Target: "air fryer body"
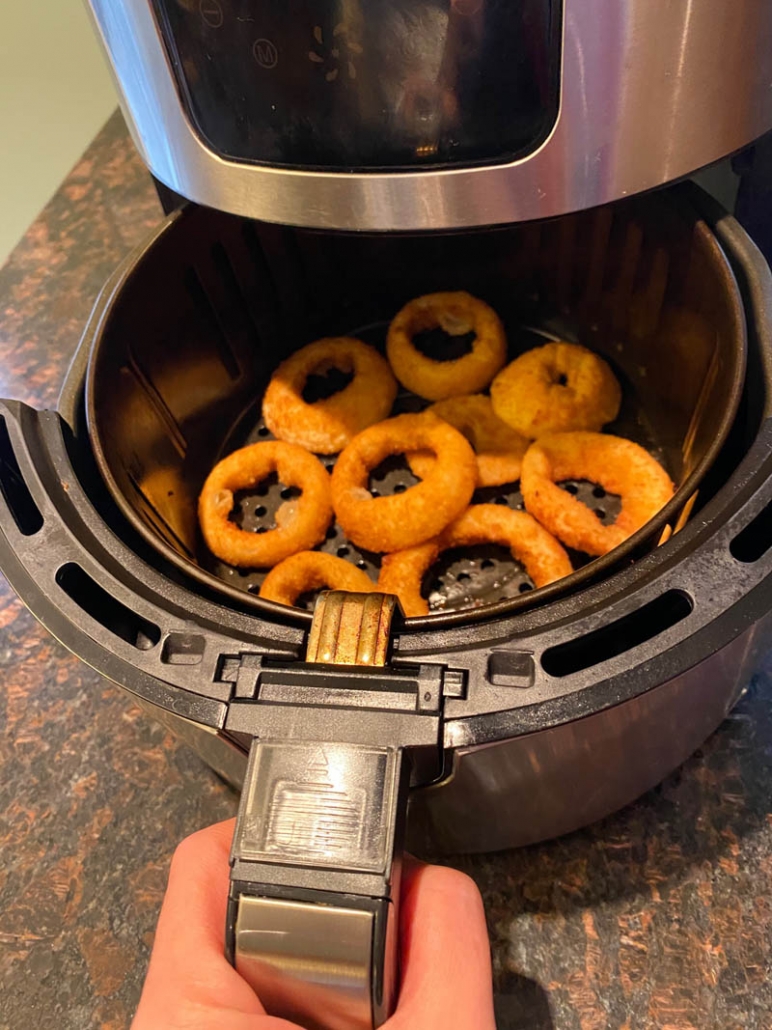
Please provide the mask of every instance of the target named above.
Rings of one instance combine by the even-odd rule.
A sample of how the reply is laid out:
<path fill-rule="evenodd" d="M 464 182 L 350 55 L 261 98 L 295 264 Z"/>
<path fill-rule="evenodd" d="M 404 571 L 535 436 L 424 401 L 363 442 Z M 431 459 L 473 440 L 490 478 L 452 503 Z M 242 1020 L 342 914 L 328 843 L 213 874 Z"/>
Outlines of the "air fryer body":
<path fill-rule="evenodd" d="M 737 701 L 767 650 L 772 619 L 768 616 L 740 635 L 717 655 L 623 703 L 583 717 L 537 731 L 448 751 L 447 777 L 434 786 L 413 791 L 408 812 L 407 844 L 415 854 L 453 854 L 495 851 L 548 840 L 587 825 L 631 803 L 684 762 L 716 729 Z M 184 718 L 133 695 L 134 702 L 197 752 L 208 765 L 239 790 L 243 786 L 248 754 L 218 730 Z"/>
<path fill-rule="evenodd" d="M 373 0 L 310 4 L 163 0 L 89 0 L 117 79 L 127 119 L 141 154 L 158 179 L 179 194 L 205 205 L 257 219 L 309 227 L 363 230 L 415 230 L 477 226 L 548 217 L 601 204 L 673 181 L 741 148 L 772 127 L 772 6 L 753 0 L 702 0 L 697 4 L 618 0 Z"/>
<path fill-rule="evenodd" d="M 740 413 L 708 480 L 699 510 L 672 540 L 596 581 L 532 610 L 447 624 L 395 628 L 389 676 L 413 676 L 444 687 L 437 729 L 441 763 L 413 794 L 407 837 L 416 850 L 488 850 L 523 844 L 570 831 L 634 799 L 683 761 L 719 725 L 751 675 L 768 635 L 772 602 L 772 282 L 767 266 L 749 239 L 730 217 L 705 219 L 729 259 L 744 303 L 749 365 Z M 260 677 L 283 677 L 297 691 L 308 627 L 308 613 L 261 610 L 222 597 L 160 557 L 118 511 L 96 466 L 84 417 L 84 382 L 90 355 L 116 331 L 148 326 L 154 306 L 170 296 L 165 276 L 183 279 L 192 254 L 178 231 L 181 220 L 198 223 L 195 211 L 174 215 L 112 276 L 97 304 L 62 393 L 58 415 L 3 401 L 0 411 L 0 565 L 20 596 L 55 636 L 90 665 L 127 690 L 142 707 L 191 744 L 212 767 L 238 786 L 244 778 L 249 741 L 264 729 Z M 337 710 L 328 725 L 330 733 L 355 731 L 368 714 L 354 706 Z M 272 255 L 276 270 L 286 258 L 285 247 Z M 230 223 L 229 216 L 210 214 L 208 221 Z M 339 672 L 328 666 L 324 676 L 333 683 Z M 132 295 L 144 275 L 148 289 Z M 162 262 L 149 264 L 161 245 Z M 373 715 L 387 725 L 390 713 Z"/>
<path fill-rule="evenodd" d="M 55 413 L 0 400 L 0 567 L 27 606 L 60 641 L 193 747 L 220 774 L 243 789 L 231 857 L 225 952 L 274 1015 L 333 1030 L 382 1026 L 395 1002 L 402 847 L 426 853 L 492 850 L 526 844 L 574 830 L 637 798 L 691 754 L 731 710 L 761 657 L 772 622 L 772 275 L 741 227 L 699 191 L 682 186 L 636 199 L 742 148 L 772 128 L 772 4 L 759 0 L 335 0 L 322 7 L 305 0 L 89 0 L 136 144 L 157 181 L 195 203 L 173 213 L 111 277 L 95 307 Z M 196 527 L 196 499 L 215 460 L 268 428 L 253 417 L 277 362 L 362 307 L 364 316 L 334 330 L 380 345 L 387 322 L 406 299 L 438 289 L 491 290 L 490 268 L 504 270 L 496 298 L 514 357 L 528 333 L 583 341 L 616 364 L 649 451 L 658 450 L 679 489 L 657 517 L 612 554 L 541 590 L 523 582 L 511 596 L 492 572 L 492 596 L 464 594 L 460 608 L 404 620 L 390 594 L 322 591 L 312 612 L 264 600 L 253 571 L 212 565 Z M 321 546 L 368 568 L 331 525 Z M 249 517 L 273 514 L 265 490 Z M 396 293 L 372 308 L 381 286 Z"/>

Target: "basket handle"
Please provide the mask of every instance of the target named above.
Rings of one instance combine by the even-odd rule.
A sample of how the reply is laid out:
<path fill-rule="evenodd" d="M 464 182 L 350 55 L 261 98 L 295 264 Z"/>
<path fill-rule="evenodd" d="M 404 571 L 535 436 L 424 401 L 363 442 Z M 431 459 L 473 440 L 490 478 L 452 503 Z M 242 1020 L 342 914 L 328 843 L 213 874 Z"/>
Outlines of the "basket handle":
<path fill-rule="evenodd" d="M 238 971 L 252 985 L 269 1014 L 289 1019 L 311 1030 L 370 1030 L 381 1025 L 393 1011 L 397 985 L 397 935 L 402 843 L 410 778 L 410 757 L 397 741 L 336 742 L 336 709 L 321 724 L 320 739 L 253 739 L 232 849 L 226 952 Z M 315 664 L 384 666 L 395 599 L 380 595 L 360 595 L 332 592 L 319 598 L 305 658 Z M 331 668 L 327 688 L 334 689 L 335 670 Z"/>
<path fill-rule="evenodd" d="M 397 979 L 396 939 L 401 864 L 398 839 L 407 804 L 407 782 L 402 752 L 394 749 L 306 742 L 254 741 L 233 844 L 228 926 L 228 955 L 238 971 L 256 991 L 267 1012 L 315 1030 L 370 1030 L 381 1025 L 392 1013 Z"/>

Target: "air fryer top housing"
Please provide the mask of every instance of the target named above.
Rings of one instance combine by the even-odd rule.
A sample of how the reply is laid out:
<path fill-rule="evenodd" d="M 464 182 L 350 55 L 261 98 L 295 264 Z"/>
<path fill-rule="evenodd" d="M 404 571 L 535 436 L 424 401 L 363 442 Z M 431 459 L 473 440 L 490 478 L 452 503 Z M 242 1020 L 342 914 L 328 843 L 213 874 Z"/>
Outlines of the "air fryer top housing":
<path fill-rule="evenodd" d="M 408 230 L 467 227 L 549 217 L 603 203 L 675 180 L 742 147 L 772 127 L 772 5 L 754 0 L 700 0 L 699 4 L 622 0 L 303 0 L 296 2 L 237 0 L 89 0 L 122 92 L 124 110 L 141 153 L 156 177 L 182 195 L 205 205 L 260 220 L 331 229 Z"/>

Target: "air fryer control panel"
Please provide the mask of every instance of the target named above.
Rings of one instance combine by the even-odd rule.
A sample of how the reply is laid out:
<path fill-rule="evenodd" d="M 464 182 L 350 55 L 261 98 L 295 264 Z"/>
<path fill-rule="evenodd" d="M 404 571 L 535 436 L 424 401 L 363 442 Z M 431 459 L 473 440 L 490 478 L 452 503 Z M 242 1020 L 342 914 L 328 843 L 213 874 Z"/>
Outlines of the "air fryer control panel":
<path fill-rule="evenodd" d="M 152 0 L 189 120 L 209 147 L 222 156 L 242 161 L 311 169 L 410 169 L 507 161 L 536 147 L 549 131 L 557 116 L 560 37 L 559 0 L 218 0 Z"/>

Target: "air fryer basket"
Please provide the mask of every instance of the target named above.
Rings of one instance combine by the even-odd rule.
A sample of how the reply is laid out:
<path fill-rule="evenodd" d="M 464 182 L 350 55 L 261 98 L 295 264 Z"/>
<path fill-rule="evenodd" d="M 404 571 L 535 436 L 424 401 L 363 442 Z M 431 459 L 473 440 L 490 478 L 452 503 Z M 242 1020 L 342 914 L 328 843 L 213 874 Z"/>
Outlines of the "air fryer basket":
<path fill-rule="evenodd" d="M 529 592 L 522 571 L 493 552 L 450 566 L 434 590 L 449 607 L 474 603 L 485 607 L 429 616 L 433 624 L 523 608 L 575 588 L 657 543 L 666 525 L 676 527 L 732 425 L 746 369 L 743 308 L 732 272 L 712 233 L 688 203 L 688 193 L 675 190 L 551 221 L 470 233 L 414 236 L 326 234 L 259 225 L 192 207 L 171 217 L 164 233 L 136 261 L 110 305 L 95 338 L 88 374 L 86 398 L 89 429 L 100 470 L 121 510 L 152 545 L 192 578 L 246 604 L 269 610 L 277 607 L 255 596 L 262 576 L 216 563 L 203 545 L 196 523 L 196 499 L 209 469 L 228 451 L 267 434 L 260 420 L 260 399 L 273 369 L 289 352 L 323 335 L 353 334 L 382 347 L 389 318 L 410 298 L 433 290 L 466 289 L 490 302 L 504 319 L 512 357 L 546 338 L 574 339 L 606 356 L 623 382 L 625 400 L 619 421 L 608 429 L 637 439 L 661 458 L 679 488 L 671 503 L 625 544 L 552 586 Z M 274 483 L 241 503 L 244 526 L 269 525 L 283 487 Z M 334 527 L 322 547 L 376 573 L 376 558 L 345 544 Z M 409 483 L 409 473 L 397 467 L 375 485 L 382 494 Z M 520 494 L 513 486 L 475 498 L 520 506 Z M 607 520 L 614 517 L 613 497 L 602 500 Z"/>

